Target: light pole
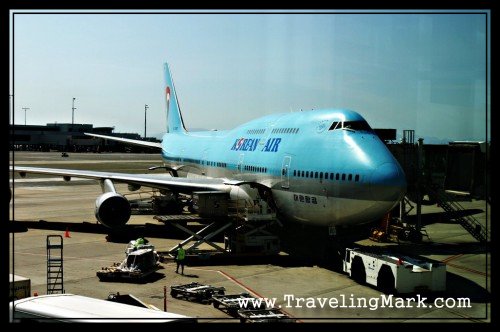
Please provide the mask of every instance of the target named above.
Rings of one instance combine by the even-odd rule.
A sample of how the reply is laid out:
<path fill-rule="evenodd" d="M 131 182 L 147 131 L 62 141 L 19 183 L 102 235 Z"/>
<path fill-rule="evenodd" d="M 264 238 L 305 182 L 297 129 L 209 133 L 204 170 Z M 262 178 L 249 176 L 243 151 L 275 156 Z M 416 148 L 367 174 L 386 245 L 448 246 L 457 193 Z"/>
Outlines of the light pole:
<path fill-rule="evenodd" d="M 77 99 L 73 97 L 72 102 L 72 126 L 74 123 L 74 111 L 76 108 L 74 107 L 75 99 Z"/>
<path fill-rule="evenodd" d="M 147 124 L 146 116 L 146 112 L 149 106 L 146 103 L 145 106 L 145 112 L 144 127 L 144 138 L 145 140 L 147 136 L 146 135 L 146 122 Z"/>
<path fill-rule="evenodd" d="M 25 121 L 24 125 L 26 126 L 26 111 L 31 109 L 26 107 L 25 107 L 21 109 L 23 109 L 24 110 L 25 114 Z"/>

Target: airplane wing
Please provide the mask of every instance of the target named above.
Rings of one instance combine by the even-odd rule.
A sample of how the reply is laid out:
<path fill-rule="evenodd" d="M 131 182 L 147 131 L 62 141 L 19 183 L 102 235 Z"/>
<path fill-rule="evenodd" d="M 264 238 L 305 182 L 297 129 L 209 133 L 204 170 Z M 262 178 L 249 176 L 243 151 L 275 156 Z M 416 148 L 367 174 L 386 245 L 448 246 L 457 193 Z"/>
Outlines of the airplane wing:
<path fill-rule="evenodd" d="M 20 174 L 24 178 L 27 173 L 62 176 L 69 181 L 71 177 L 84 178 L 98 180 L 102 180 L 109 179 L 117 183 L 122 183 L 133 184 L 161 189 L 167 189 L 182 193 L 190 193 L 194 191 L 214 191 L 229 192 L 231 186 L 224 183 L 225 179 L 218 178 L 210 179 L 181 178 L 173 177 L 162 174 L 133 174 L 106 172 L 79 170 L 60 169 L 14 166 L 10 166 L 10 170 Z"/>
<path fill-rule="evenodd" d="M 157 148 L 161 149 L 162 147 L 161 143 L 155 142 L 151 142 L 139 140 L 130 139 L 111 136 L 97 134 L 87 133 L 83 133 L 86 135 L 100 138 L 112 140 L 124 143 L 131 144 L 148 147 Z"/>

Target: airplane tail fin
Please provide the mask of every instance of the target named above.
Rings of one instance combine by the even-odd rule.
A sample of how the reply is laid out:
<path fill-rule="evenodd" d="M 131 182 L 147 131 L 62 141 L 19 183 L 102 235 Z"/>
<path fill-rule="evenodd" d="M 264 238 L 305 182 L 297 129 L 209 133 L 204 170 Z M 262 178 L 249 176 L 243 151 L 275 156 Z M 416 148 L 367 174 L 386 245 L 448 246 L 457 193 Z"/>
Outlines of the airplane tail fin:
<path fill-rule="evenodd" d="M 167 62 L 164 65 L 165 82 L 166 86 L 165 89 L 166 103 L 167 125 L 167 132 L 172 133 L 177 133 L 186 132 L 179 105 L 171 73 Z"/>

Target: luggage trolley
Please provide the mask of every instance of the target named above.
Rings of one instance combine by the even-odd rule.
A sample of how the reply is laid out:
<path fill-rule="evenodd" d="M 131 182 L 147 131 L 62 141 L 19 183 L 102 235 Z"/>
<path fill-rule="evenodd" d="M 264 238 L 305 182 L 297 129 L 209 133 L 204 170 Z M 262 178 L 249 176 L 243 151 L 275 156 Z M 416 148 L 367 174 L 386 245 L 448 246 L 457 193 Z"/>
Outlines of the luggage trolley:
<path fill-rule="evenodd" d="M 246 310 L 238 310 L 238 315 L 240 318 L 240 322 L 244 323 L 248 322 L 250 323 L 273 322 L 292 323 L 296 322 L 296 320 L 285 314 L 277 308 L 270 308 L 268 309 Z"/>
<path fill-rule="evenodd" d="M 247 293 L 240 293 L 242 294 L 218 295 L 212 295 L 212 303 L 214 307 L 224 311 L 230 315 L 236 318 L 238 317 L 238 309 L 265 309 L 266 306 L 264 301 L 259 302 L 255 302 L 256 298 Z"/>
<path fill-rule="evenodd" d="M 203 303 L 211 303 L 213 294 L 224 295 L 225 293 L 225 287 L 216 287 L 208 285 L 205 285 L 195 282 L 187 284 L 181 285 L 172 285 L 170 294 L 174 298 L 180 297 L 191 301 L 195 301 Z"/>

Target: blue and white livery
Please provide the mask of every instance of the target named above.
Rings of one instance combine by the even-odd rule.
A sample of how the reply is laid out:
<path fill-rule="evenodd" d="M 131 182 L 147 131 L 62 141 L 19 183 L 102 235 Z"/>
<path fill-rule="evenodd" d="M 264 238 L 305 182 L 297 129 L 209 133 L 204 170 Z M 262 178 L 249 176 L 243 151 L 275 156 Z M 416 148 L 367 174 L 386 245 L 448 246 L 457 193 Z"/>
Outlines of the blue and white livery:
<path fill-rule="evenodd" d="M 282 220 L 325 226 L 345 226 L 369 222 L 381 217 L 395 206 L 403 198 L 406 188 L 405 176 L 400 166 L 391 153 L 360 114 L 350 110 L 338 109 L 313 110 L 269 115 L 249 122 L 231 130 L 188 132 L 185 127 L 169 66 L 164 64 L 167 128 L 161 144 L 92 134 L 88 135 L 134 144 L 160 148 L 165 168 L 173 175 L 168 177 L 151 174 L 144 175 L 25 167 L 14 167 L 18 173 L 37 173 L 62 175 L 69 179 L 73 176 L 97 179 L 101 180 L 104 193 L 96 202 L 96 216 L 102 223 L 111 227 L 126 223 L 130 215 L 123 197 L 114 190 L 113 182 L 124 182 L 137 186 L 145 186 L 189 194 L 195 191 L 221 191 L 229 193 L 233 198 L 246 200 L 250 204 L 258 197 L 265 199 L 274 207 Z M 119 221 L 111 216 L 115 213 L 124 215 Z"/>

